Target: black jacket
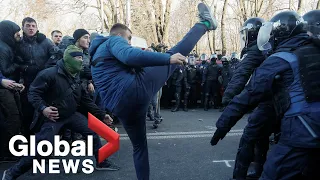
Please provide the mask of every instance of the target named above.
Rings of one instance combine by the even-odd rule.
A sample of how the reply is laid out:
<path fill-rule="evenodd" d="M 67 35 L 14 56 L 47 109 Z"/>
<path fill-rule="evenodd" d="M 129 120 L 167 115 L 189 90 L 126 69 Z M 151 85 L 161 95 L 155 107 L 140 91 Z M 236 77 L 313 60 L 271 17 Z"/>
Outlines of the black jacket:
<path fill-rule="evenodd" d="M 218 81 L 218 77 L 220 76 L 221 72 L 221 67 L 220 67 L 215 63 L 211 63 L 206 67 L 204 69 L 202 83 L 204 83 L 208 81 Z"/>
<path fill-rule="evenodd" d="M 223 65 L 222 70 L 221 68 L 222 83 L 223 88 L 225 88 L 229 85 L 228 84 L 232 77 L 232 70 L 230 66 L 229 67 L 229 63 L 228 65 Z"/>
<path fill-rule="evenodd" d="M 19 67 L 18 63 L 15 58 L 14 53 L 16 47 L 16 43 L 14 38 L 14 34 L 20 30 L 19 26 L 12 22 L 8 21 L 4 22 L 2 22 L 0 30 L 0 70 L 5 77 L 9 78 L 18 82 L 20 73 L 19 72 Z"/>
<path fill-rule="evenodd" d="M 238 66 L 238 67 L 232 76 L 232 77 L 223 96 L 222 103 L 226 105 L 233 99 L 233 97 L 241 93 L 248 81 L 251 75 L 256 68 L 260 66 L 260 65 L 265 59 L 264 55 L 262 53 L 258 48 L 258 47 L 255 42 L 254 42 L 250 44 L 248 48 L 243 50 L 241 54 L 242 56 L 242 60 Z"/>
<path fill-rule="evenodd" d="M 79 75 L 74 78 L 66 71 L 64 67 L 63 60 L 57 61 L 57 66 L 46 69 L 40 72 L 35 79 L 31 85 L 28 94 L 28 101 L 32 104 L 34 108 L 41 112 L 45 107 L 52 106 L 57 107 L 58 109 L 60 119 L 64 119 L 69 117 L 73 114 L 78 111 L 80 107 L 86 110 L 98 118 L 98 119 L 103 120 L 105 115 L 105 112 L 98 108 L 96 104 L 94 104 L 92 100 L 85 91 L 80 84 L 81 83 Z M 65 95 L 64 94 L 72 85 L 74 86 L 74 91 L 69 95 L 59 102 L 56 101 Z"/>
<path fill-rule="evenodd" d="M 35 78 L 38 72 L 39 72 L 44 69 L 46 64 L 48 60 L 55 52 L 54 44 L 48 39 L 47 40 L 46 36 L 40 33 L 37 33 L 34 37 L 30 38 L 24 35 L 22 40 L 19 46 L 17 54 L 23 59 L 25 67 L 24 68 L 23 76 L 25 84 L 28 87 Z"/>

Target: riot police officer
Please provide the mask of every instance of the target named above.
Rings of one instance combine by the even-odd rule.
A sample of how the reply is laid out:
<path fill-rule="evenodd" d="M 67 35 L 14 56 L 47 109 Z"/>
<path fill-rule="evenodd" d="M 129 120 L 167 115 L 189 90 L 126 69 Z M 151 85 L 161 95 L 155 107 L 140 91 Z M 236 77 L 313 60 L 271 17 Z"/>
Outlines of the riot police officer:
<path fill-rule="evenodd" d="M 237 57 L 236 51 L 235 53 L 234 51 L 231 55 L 229 64 L 231 71 L 232 69 L 232 74 L 235 72 L 238 67 L 240 63 L 240 61 Z"/>
<path fill-rule="evenodd" d="M 234 169 L 233 176 L 236 179 L 245 179 L 247 174 L 248 169 L 251 161 L 254 161 L 253 166 L 253 172 L 248 172 L 248 176 L 251 178 L 258 178 L 262 172 L 262 168 L 266 158 L 266 154 L 268 150 L 269 137 L 274 129 L 273 127 L 276 122 L 275 112 L 271 101 L 259 103 L 259 105 L 248 118 L 248 122 L 240 141 Z M 242 53 L 241 51 L 242 60 L 232 77 L 223 96 L 223 105 L 228 105 L 231 100 L 243 90 L 254 70 L 266 59 L 257 46 L 257 38 L 258 32 L 264 21 L 262 18 L 249 18 L 243 25 L 240 34 Z"/>
<path fill-rule="evenodd" d="M 172 79 L 175 90 L 174 96 L 176 103 L 172 109 L 171 111 L 174 112 L 179 111 L 180 104 L 181 100 L 180 96 L 183 84 L 184 76 L 185 72 L 185 67 L 183 66 L 179 66 L 174 72 L 172 76 L 173 79 Z"/>
<path fill-rule="evenodd" d="M 204 69 L 203 74 L 202 85 L 205 85 L 204 91 L 205 93 L 204 106 L 204 110 L 207 111 L 208 109 L 209 98 L 210 94 L 211 94 L 213 98 L 214 108 L 217 109 L 220 103 L 219 100 L 220 86 L 218 80 L 218 78 L 220 74 L 220 68 L 216 63 L 216 56 L 213 56 L 210 61 L 210 64 L 206 67 Z"/>
<path fill-rule="evenodd" d="M 223 90 L 225 90 L 226 89 L 228 84 L 231 79 L 232 75 L 231 67 L 229 66 L 229 62 L 227 58 L 228 57 L 223 56 L 221 60 L 222 60 L 222 64 L 223 66 L 221 70 L 221 78 L 220 82 L 222 85 Z"/>
<path fill-rule="evenodd" d="M 200 90 L 201 102 L 201 107 L 204 107 L 205 91 L 205 84 L 203 82 L 203 74 L 204 70 L 208 65 L 207 61 L 208 59 L 207 55 L 206 54 L 202 54 L 200 57 L 200 62 L 201 62 L 198 67 L 198 75 L 201 75 L 199 76 L 198 77 L 200 81 L 200 89 L 201 91 Z"/>
<path fill-rule="evenodd" d="M 188 65 L 186 65 L 185 72 L 184 80 L 185 84 L 184 105 L 184 111 L 188 111 L 188 104 L 190 93 L 191 91 L 193 106 L 196 101 L 196 85 L 197 81 L 196 77 L 197 73 L 197 69 L 195 63 L 195 58 L 194 56 L 190 56 L 188 59 Z"/>
<path fill-rule="evenodd" d="M 307 13 L 303 16 L 304 21 L 306 21 L 307 25 L 307 33 L 311 36 L 315 37 L 320 38 L 320 10 L 313 10 Z"/>
<path fill-rule="evenodd" d="M 219 140 L 223 139 L 232 126 L 253 106 L 255 106 L 273 94 L 274 103 L 277 116 L 282 117 L 281 122 L 281 135 L 278 143 L 271 149 L 264 167 L 261 179 L 319 179 L 318 166 L 320 159 L 320 96 L 320 79 L 319 81 L 320 64 L 319 60 L 320 49 L 314 45 L 305 30 L 303 20 L 295 11 L 286 11 L 277 14 L 260 28 L 257 40 L 257 44 L 260 50 L 274 53 L 263 62 L 260 67 L 256 69 L 249 83 L 241 93 L 233 98 L 217 122 L 217 129 L 211 141 L 211 145 L 216 145 Z"/>

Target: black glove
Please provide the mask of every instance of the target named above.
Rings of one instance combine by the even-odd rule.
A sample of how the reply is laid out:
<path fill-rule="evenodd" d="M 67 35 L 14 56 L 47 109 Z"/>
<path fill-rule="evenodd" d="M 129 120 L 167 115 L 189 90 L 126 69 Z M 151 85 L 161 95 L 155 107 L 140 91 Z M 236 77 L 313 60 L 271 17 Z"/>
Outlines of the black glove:
<path fill-rule="evenodd" d="M 212 146 L 216 145 L 218 142 L 218 141 L 223 139 L 229 131 L 228 129 L 220 128 L 218 128 L 215 132 L 210 142 Z"/>

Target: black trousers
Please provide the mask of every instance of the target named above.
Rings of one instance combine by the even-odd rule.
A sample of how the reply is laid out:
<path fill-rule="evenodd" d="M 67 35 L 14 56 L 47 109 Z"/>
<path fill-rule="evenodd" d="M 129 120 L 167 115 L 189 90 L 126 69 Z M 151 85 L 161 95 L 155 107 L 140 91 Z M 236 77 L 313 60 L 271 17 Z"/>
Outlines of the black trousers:
<path fill-rule="evenodd" d="M 17 91 L 13 91 L 6 89 L 0 89 L 0 110 L 2 115 L 1 116 L 1 126 L 3 130 L 0 131 L 1 135 L 2 142 L 1 143 L 1 148 L 0 152 L 1 152 L 0 156 L 5 157 L 12 156 L 9 150 L 9 142 L 12 137 L 19 134 L 21 125 L 21 119 L 19 107 L 19 94 Z"/>

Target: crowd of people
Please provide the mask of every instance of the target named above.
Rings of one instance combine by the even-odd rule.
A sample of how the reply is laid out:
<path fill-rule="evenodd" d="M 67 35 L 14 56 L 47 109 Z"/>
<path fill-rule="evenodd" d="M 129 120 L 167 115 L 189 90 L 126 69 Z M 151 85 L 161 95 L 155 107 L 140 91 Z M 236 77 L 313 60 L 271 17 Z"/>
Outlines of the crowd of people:
<path fill-rule="evenodd" d="M 212 54 L 210 57 L 203 53 L 200 57 L 196 54 L 190 54 L 188 57 L 188 62 L 185 66 L 181 66 L 176 69 L 163 88 L 164 90 L 162 102 L 161 102 L 164 107 L 169 107 L 171 104 L 173 98 L 176 101 L 172 108 L 172 112 L 179 111 L 180 103 L 183 98 L 183 110 L 188 111 L 188 106 L 195 108 L 200 106 L 204 108 L 205 111 L 208 111 L 209 104 L 212 105 L 216 109 L 221 108 L 221 112 L 223 109 L 222 99 L 223 93 L 226 89 L 228 84 L 237 68 L 240 62 L 238 58 L 236 53 L 232 53 L 230 57 L 224 56 L 220 54 Z M 200 104 L 197 103 L 200 101 Z"/>
<path fill-rule="evenodd" d="M 160 101 L 165 106 L 171 106 L 172 96 L 175 101 L 172 108 L 173 112 L 178 111 L 183 98 L 183 109 L 187 112 L 190 105 L 196 107 L 199 99 L 206 112 L 211 104 L 222 113 L 216 124 L 217 128 L 210 142 L 212 146 L 217 145 L 244 114 L 252 110 L 240 141 L 233 174 L 234 179 L 258 178 L 265 179 L 317 179 L 317 162 L 319 162 L 320 134 L 319 110 L 320 82 L 317 78 L 320 74 L 319 49 L 320 19 L 319 10 L 311 11 L 302 17 L 293 11 L 280 12 L 268 21 L 256 17 L 250 18 L 244 23 L 240 32 L 241 42 L 241 62 L 234 52 L 229 58 L 220 54 L 204 55 L 198 56 L 193 50 L 196 44 L 205 33 L 217 29 L 217 22 L 206 5 L 201 2 L 198 6 L 199 20 L 178 44 L 170 49 L 164 46 L 151 45 L 150 49 L 144 50 L 131 46 L 132 31 L 123 24 L 113 24 L 108 37 L 90 33 L 84 29 L 76 29 L 72 36 L 64 36 L 60 30 L 51 31 L 52 41 L 38 31 L 37 23 L 33 18 L 27 17 L 22 20 L 22 38 L 19 32 L 20 28 L 16 23 L 6 20 L 0 22 L 0 134 L 0 161 L 19 161 L 4 172 L 2 180 L 10 180 L 15 179 L 31 169 L 33 157 L 29 156 L 19 158 L 13 157 L 9 150 L 9 139 L 15 135 L 22 134 L 27 138 L 35 133 L 37 142 L 44 140 L 52 141 L 55 134 L 70 142 L 93 134 L 93 148 L 96 159 L 101 145 L 100 137 L 89 129 L 86 116 L 89 112 L 108 125 L 112 125 L 113 117 L 119 120 L 126 131 L 133 145 L 133 156 L 137 179 L 148 180 L 150 175 L 146 129 L 146 116 L 153 120 L 155 129 L 162 120 L 160 113 Z M 119 170 L 119 167 L 107 159 L 95 166 L 97 170 Z M 276 143 L 266 158 L 269 147 L 269 138 L 272 133 L 277 137 Z M 254 172 L 248 174 L 248 168 L 252 161 L 254 165 Z"/>

